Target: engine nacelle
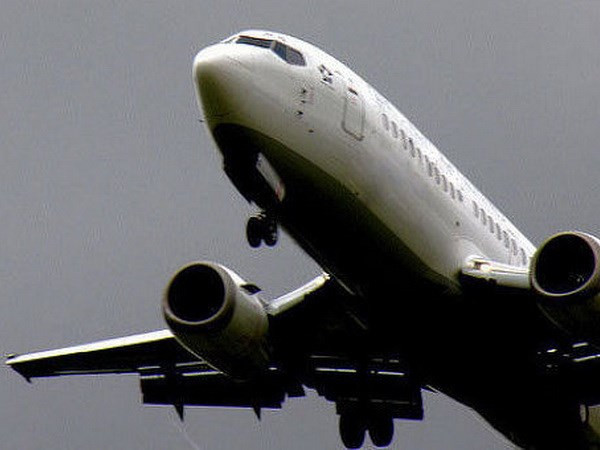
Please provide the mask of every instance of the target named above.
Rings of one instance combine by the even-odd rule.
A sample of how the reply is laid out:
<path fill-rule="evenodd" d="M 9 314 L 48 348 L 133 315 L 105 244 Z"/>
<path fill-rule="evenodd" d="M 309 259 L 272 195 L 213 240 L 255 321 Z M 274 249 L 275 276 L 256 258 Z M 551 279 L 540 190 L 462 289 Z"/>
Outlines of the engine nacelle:
<path fill-rule="evenodd" d="M 539 304 L 541 308 L 551 320 L 567 332 L 600 345 L 600 241 L 594 236 L 580 232 L 574 231 L 559 233 L 549 238 L 540 246 L 533 258 L 530 273 L 532 287 L 541 296 Z"/>
<path fill-rule="evenodd" d="M 163 312 L 166 322 L 178 341 L 188 350 L 227 375 L 240 379 L 247 379 L 267 369 L 269 364 L 268 325 L 267 315 L 260 301 L 252 294 L 244 289 L 245 282 L 233 272 L 223 266 L 208 262 L 195 262 L 181 268 L 168 285 L 162 302 Z"/>

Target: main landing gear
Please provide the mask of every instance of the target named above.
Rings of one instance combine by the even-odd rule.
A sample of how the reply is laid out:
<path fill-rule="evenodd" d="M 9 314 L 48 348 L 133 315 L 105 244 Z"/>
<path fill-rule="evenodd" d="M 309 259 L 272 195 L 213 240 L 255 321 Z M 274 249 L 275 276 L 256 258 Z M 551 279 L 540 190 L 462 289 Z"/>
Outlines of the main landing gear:
<path fill-rule="evenodd" d="M 365 433 L 368 432 L 372 442 L 376 447 L 388 447 L 391 443 L 393 439 L 394 429 L 392 415 L 382 414 L 366 415 L 357 410 L 355 411 L 349 411 L 340 415 L 339 428 L 341 438 L 346 448 L 351 449 L 355 449 L 359 448 L 363 445 L 365 438 Z"/>
<path fill-rule="evenodd" d="M 339 416 L 339 433 L 345 447 L 349 449 L 362 448 L 367 432 L 373 445 L 378 448 L 390 447 L 394 436 L 394 419 L 423 420 L 423 408 L 420 385 L 416 376 L 411 373 L 406 362 L 389 358 L 370 357 L 354 366 L 355 372 L 337 372 L 327 373 L 328 380 L 321 373 L 317 376 L 315 384 L 318 393 L 328 399 L 334 399 L 336 403 L 336 411 Z M 343 362 L 335 367 L 353 367 L 352 362 Z M 327 367 L 327 361 L 323 360 L 323 367 Z"/>
<path fill-rule="evenodd" d="M 258 248 L 263 241 L 268 247 L 274 247 L 278 240 L 278 228 L 276 220 L 271 216 L 264 212 L 250 218 L 247 223 L 246 230 L 246 234 L 249 245 L 253 248 Z"/>

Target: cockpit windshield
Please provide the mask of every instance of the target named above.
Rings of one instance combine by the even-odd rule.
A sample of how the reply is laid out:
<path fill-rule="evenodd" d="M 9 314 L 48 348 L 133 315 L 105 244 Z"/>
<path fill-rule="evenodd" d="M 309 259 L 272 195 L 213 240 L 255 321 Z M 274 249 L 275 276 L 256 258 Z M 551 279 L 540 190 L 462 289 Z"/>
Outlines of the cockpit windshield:
<path fill-rule="evenodd" d="M 251 45 L 264 48 L 269 48 L 280 58 L 289 64 L 300 66 L 305 66 L 306 62 L 304 57 L 301 52 L 293 48 L 288 45 L 276 40 L 259 38 L 248 36 L 241 36 L 236 39 L 236 44 L 242 44 Z"/>
<path fill-rule="evenodd" d="M 244 44 L 256 46 L 258 47 L 269 48 L 271 47 L 274 41 L 269 39 L 265 39 L 248 36 L 240 36 L 235 43 L 240 44 Z"/>

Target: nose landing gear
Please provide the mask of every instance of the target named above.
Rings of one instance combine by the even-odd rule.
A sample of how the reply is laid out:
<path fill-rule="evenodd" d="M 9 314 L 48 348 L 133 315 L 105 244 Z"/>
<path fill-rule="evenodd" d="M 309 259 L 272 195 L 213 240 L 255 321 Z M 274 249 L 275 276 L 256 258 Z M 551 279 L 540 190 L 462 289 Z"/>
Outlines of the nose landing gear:
<path fill-rule="evenodd" d="M 258 248 L 263 241 L 267 246 L 271 247 L 275 246 L 278 240 L 278 228 L 276 220 L 264 212 L 250 218 L 247 223 L 246 230 L 246 235 L 249 245 L 253 248 Z"/>

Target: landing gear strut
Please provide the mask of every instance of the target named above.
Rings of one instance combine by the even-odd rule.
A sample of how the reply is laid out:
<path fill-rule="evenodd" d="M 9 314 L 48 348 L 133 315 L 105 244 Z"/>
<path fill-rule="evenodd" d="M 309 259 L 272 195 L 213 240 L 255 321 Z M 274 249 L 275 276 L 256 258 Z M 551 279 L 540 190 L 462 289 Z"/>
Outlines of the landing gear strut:
<path fill-rule="evenodd" d="M 246 234 L 249 245 L 253 248 L 258 248 L 263 241 L 267 246 L 272 247 L 278 242 L 278 228 L 276 220 L 264 212 L 250 218 L 247 223 L 246 230 Z"/>

